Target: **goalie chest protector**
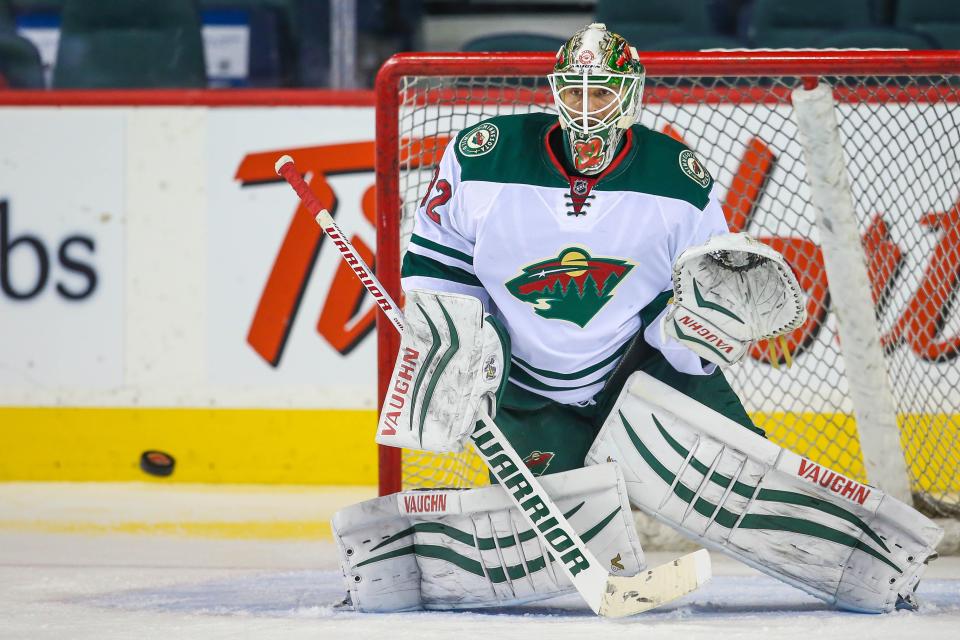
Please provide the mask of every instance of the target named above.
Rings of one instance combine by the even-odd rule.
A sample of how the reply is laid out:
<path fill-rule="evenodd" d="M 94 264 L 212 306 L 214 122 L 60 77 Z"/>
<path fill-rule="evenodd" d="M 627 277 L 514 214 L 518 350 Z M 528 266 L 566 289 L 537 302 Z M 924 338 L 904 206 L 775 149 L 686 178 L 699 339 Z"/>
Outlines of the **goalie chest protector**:
<path fill-rule="evenodd" d="M 686 248 L 728 230 L 709 175 L 690 150 L 679 141 L 634 124 L 612 163 L 599 177 L 568 177 L 547 139 L 559 123 L 549 113 L 494 117 L 466 130 L 449 143 L 432 187 L 423 199 L 403 269 L 404 286 L 489 295 L 491 312 L 508 328 L 514 350 L 511 381 L 562 403 L 586 401 L 599 391 L 630 338 L 641 328 L 641 311 L 651 318 L 661 310 L 666 298 L 658 300 L 659 309 L 647 308 L 671 286 L 671 268 L 676 257 Z"/>

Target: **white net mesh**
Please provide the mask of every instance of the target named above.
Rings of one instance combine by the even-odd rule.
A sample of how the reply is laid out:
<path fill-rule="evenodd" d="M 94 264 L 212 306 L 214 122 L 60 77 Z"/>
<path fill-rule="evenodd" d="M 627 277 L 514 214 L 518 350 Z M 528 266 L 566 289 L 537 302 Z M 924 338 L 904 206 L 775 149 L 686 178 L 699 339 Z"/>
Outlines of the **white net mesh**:
<path fill-rule="evenodd" d="M 960 285 L 960 85 L 957 76 L 864 76 L 822 78 L 834 88 L 848 169 L 886 352 L 888 373 L 895 397 L 905 459 L 916 504 L 933 515 L 960 515 L 960 339 L 960 317 L 952 311 L 956 286 Z M 793 365 L 776 345 L 758 344 L 748 361 L 726 373 L 756 423 L 778 444 L 862 481 L 866 478 L 818 241 L 818 234 L 789 96 L 800 78 L 783 76 L 759 78 L 718 77 L 648 78 L 640 123 L 679 138 L 696 151 L 725 193 L 724 206 L 731 229 L 750 232 L 780 250 L 797 273 L 809 299 L 810 320 L 789 337 Z M 546 84 L 530 78 L 488 77 L 405 77 L 400 88 L 400 140 L 401 252 L 409 238 L 413 213 L 431 179 L 438 148 L 461 129 L 493 115 L 554 110 Z M 404 451 L 403 487 L 472 486 L 487 482 L 482 463 L 474 455 L 439 456 Z"/>

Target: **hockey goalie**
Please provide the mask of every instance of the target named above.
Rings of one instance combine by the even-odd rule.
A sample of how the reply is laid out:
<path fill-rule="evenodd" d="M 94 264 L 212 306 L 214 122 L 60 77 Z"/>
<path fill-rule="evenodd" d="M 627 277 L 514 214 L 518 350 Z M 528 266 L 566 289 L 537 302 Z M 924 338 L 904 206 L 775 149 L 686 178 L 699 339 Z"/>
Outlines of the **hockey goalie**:
<path fill-rule="evenodd" d="M 559 51 L 549 80 L 558 113 L 497 116 L 467 128 L 450 141 L 420 205 L 402 271 L 407 321 L 378 432 L 378 443 L 436 451 L 461 451 L 482 416 L 491 417 L 593 554 L 615 572 L 631 576 L 647 569 L 629 509 L 637 508 L 711 550 L 724 553 L 844 610 L 879 613 L 917 606 L 913 592 L 942 532 L 927 518 L 878 489 L 823 469 L 823 479 L 810 473 L 813 463 L 771 443 L 751 420 L 721 371 L 736 364 L 756 341 L 783 335 L 804 323 L 804 298 L 793 272 L 779 253 L 743 234 L 729 233 L 709 169 L 682 143 L 637 124 L 645 73 L 633 47 L 599 23 L 577 31 Z M 362 503 L 340 511 L 333 520 L 350 606 L 363 612 L 518 605 L 571 589 L 556 556 L 522 518 L 495 476 L 493 487 L 455 491 L 407 492 Z"/>

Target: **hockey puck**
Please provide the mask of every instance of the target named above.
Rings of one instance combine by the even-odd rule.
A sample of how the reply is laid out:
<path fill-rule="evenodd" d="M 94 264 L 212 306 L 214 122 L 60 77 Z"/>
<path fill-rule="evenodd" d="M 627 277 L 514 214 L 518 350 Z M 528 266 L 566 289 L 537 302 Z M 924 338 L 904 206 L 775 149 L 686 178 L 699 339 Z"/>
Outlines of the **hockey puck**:
<path fill-rule="evenodd" d="M 170 476 L 173 472 L 175 464 L 175 459 L 170 455 L 164 452 L 157 450 L 149 450 L 142 453 L 140 459 L 140 468 L 146 473 L 157 476 Z"/>

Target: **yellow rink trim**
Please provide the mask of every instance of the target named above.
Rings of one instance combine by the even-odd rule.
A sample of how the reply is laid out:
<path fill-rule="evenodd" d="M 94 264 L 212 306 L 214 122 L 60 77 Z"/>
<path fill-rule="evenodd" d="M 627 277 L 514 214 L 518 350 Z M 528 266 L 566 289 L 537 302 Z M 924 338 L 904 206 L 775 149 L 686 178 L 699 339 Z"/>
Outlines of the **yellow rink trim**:
<path fill-rule="evenodd" d="M 854 416 L 838 413 L 755 413 L 750 415 L 758 426 L 765 429 L 771 441 L 860 481 L 866 481 L 866 476 Z M 900 414 L 898 418 L 903 449 L 913 489 L 936 495 L 960 492 L 960 414 Z"/>
<path fill-rule="evenodd" d="M 771 441 L 777 444 L 862 482 L 866 482 L 866 475 L 856 427 L 856 422 L 852 415 L 838 413 L 768 413 L 756 412 L 751 414 L 751 418 L 757 426 L 763 429 Z"/>
<path fill-rule="evenodd" d="M 307 540 L 332 540 L 331 523 L 322 521 L 249 521 L 143 522 L 98 523 L 92 522 L 64 522 L 40 520 L 32 521 L 0 520 L 0 532 L 102 535 L 102 534 L 174 535 L 219 539 Z"/>
<path fill-rule="evenodd" d="M 129 481 L 349 485 L 369 485 L 377 483 L 377 455 L 373 441 L 377 414 L 371 410 L 277 410 L 133 408 L 2 408 L 0 417 L 0 481 Z M 172 477 L 158 478 L 143 473 L 138 466 L 142 451 L 155 448 L 175 456 L 176 466 Z"/>
<path fill-rule="evenodd" d="M 373 442 L 377 414 L 371 410 L 271 410 L 136 408 L 4 408 L 0 409 L 0 481 L 128 481 L 334 485 L 372 485 L 377 483 L 376 447 Z M 861 481 L 866 479 L 853 416 L 836 413 L 753 413 L 752 418 L 774 442 Z M 960 415 L 913 414 L 900 416 L 901 435 L 914 487 L 926 492 L 960 492 Z M 138 457 L 146 449 L 161 449 L 177 459 L 174 476 L 159 479 L 141 472 Z M 463 472 L 444 463 L 440 472 L 435 469 L 422 478 L 434 486 L 442 474 Z M 473 473 L 482 479 L 486 475 L 481 463 Z M 418 456 L 422 462 L 431 458 L 429 454 Z"/>
<path fill-rule="evenodd" d="M 755 413 L 750 414 L 755 424 L 764 429 L 771 441 L 862 482 L 867 481 L 854 417 L 843 413 Z M 950 493 L 948 500 L 952 505 L 958 502 L 954 494 L 960 492 L 960 416 L 944 414 L 908 414 L 899 416 L 902 444 L 905 448 L 913 489 L 942 497 Z M 465 478 L 469 486 L 487 485 L 486 470 L 477 454 L 441 454 L 404 450 L 404 487 L 459 484 Z"/>

